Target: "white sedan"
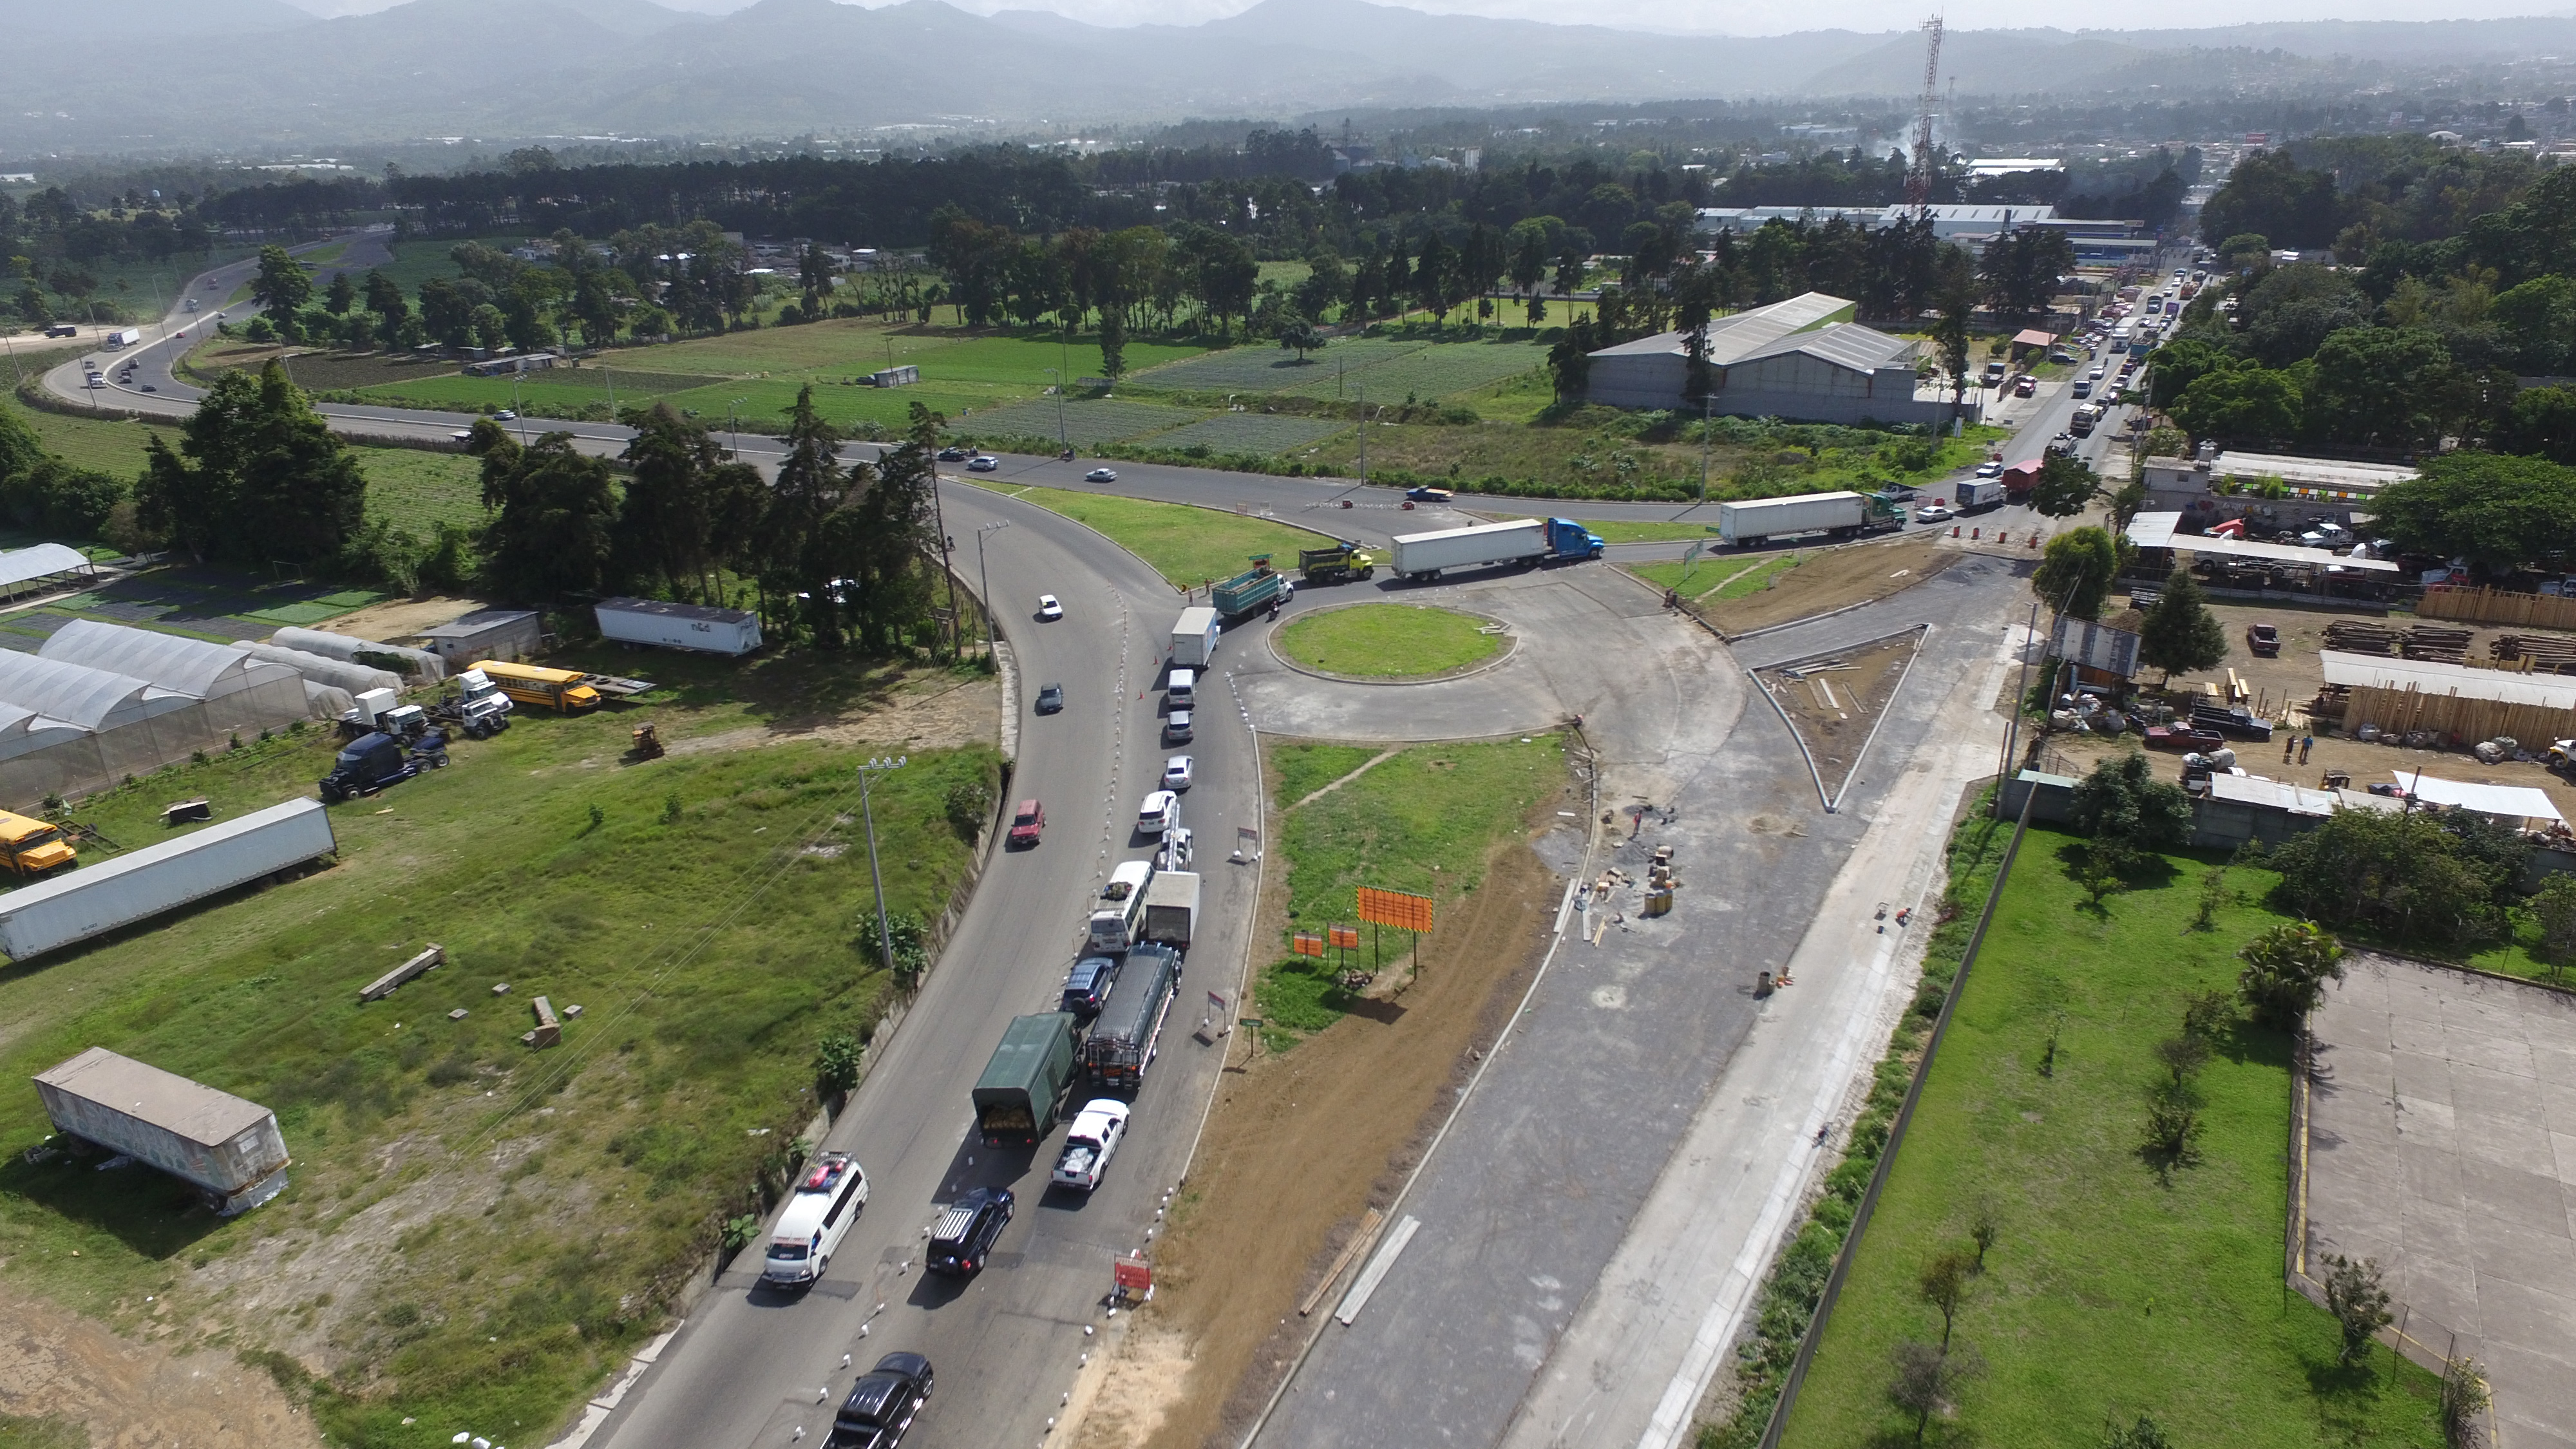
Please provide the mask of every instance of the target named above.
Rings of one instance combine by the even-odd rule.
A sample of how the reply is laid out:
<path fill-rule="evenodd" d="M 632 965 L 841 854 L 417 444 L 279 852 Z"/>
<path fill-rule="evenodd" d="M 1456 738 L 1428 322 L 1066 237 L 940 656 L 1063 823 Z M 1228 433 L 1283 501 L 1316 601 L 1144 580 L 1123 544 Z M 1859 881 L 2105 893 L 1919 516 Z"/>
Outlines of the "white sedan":
<path fill-rule="evenodd" d="M 1168 757 L 1163 775 L 1163 785 L 1166 790 L 1177 792 L 1188 790 L 1193 782 L 1194 770 L 1194 760 L 1191 755 Z"/>
<path fill-rule="evenodd" d="M 1068 1139 L 1052 1174 L 1052 1183 L 1089 1192 L 1097 1187 L 1130 1119 L 1131 1108 L 1126 1102 L 1113 1098 L 1100 1098 L 1086 1104 L 1069 1127 Z"/>
<path fill-rule="evenodd" d="M 1052 622 L 1064 618 L 1064 610 L 1058 598 L 1051 594 L 1041 594 L 1037 614 L 1038 620 Z"/>
<path fill-rule="evenodd" d="M 2004 466 L 2000 460 L 1989 460 L 1978 465 L 1973 476 L 1983 479 L 1999 477 Z"/>
<path fill-rule="evenodd" d="M 1956 516 L 1950 508 L 1939 505 L 1928 505 L 1912 510 L 1913 521 L 1919 524 L 1936 524 L 1949 522 Z"/>
<path fill-rule="evenodd" d="M 1092 470 L 1085 475 L 1085 481 L 1096 483 L 1107 483 L 1117 481 L 1118 476 L 1115 470 L 1104 466 Z"/>

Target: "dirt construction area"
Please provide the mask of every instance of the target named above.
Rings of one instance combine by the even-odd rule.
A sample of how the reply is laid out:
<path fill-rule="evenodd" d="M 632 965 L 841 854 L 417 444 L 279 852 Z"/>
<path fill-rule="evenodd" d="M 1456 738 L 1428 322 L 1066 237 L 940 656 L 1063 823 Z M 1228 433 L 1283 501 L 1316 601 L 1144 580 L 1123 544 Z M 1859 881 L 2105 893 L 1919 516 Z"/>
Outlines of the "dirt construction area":
<path fill-rule="evenodd" d="M 1756 676 L 1775 704 L 1789 717 L 1828 798 L 1838 795 L 1916 653 L 1924 631 L 1916 629 L 1854 649 L 1766 666 Z"/>
<path fill-rule="evenodd" d="M 1818 550 L 1773 577 L 1767 587 L 1738 598 L 1710 598 L 1703 603 L 1704 616 L 1719 630 L 1731 636 L 1888 597 L 1935 575 L 1962 556 L 1962 550 L 1936 542 L 1930 535 L 1915 536 Z"/>
<path fill-rule="evenodd" d="M 1187 1449 L 1243 1433 L 1293 1361 L 1315 1320 L 1296 1313 L 1374 1209 L 1390 1205 L 1514 1008 L 1538 962 L 1561 883 L 1526 844 L 1515 842 L 1496 853 L 1483 886 L 1423 948 L 1421 972 L 1390 999 L 1370 999 L 1332 1026 L 1280 1053 L 1253 1058 L 1249 1033 L 1237 1032 L 1198 1163 L 1174 1209 L 1172 1230 L 1156 1256 L 1157 1300 L 1139 1315 L 1099 1384 L 1075 1443 L 1082 1449 Z M 1273 873 L 1261 919 L 1274 937 L 1284 912 L 1285 884 Z M 1529 817 L 1553 825 L 1566 797 L 1550 796 Z M 1327 1294 L 1314 1315 L 1332 1311 Z"/>
<path fill-rule="evenodd" d="M 96 1449 L 155 1449 L 172 1442 L 170 1425 L 187 1425 L 185 1443 L 205 1449 L 301 1449 L 322 1444 L 314 1427 L 265 1372 L 244 1365 L 226 1352 L 211 1350 L 181 1357 L 158 1345 L 124 1339 L 98 1322 L 0 1286 L 0 1414 L 85 1427 L 86 1443 Z M 0 1443 L 17 1443 L 0 1423 Z"/>
<path fill-rule="evenodd" d="M 2318 786 L 2329 769 L 2348 772 L 2356 789 L 2420 770 L 2436 778 L 2545 789 L 2561 813 L 2576 821 L 2576 786 L 2536 763 L 2483 764 L 2465 750 L 2418 749 L 2382 742 L 2366 743 L 2317 726 L 2305 710 L 2324 682 L 2319 654 L 2327 626 L 2339 621 L 2367 621 L 2403 632 L 2415 619 L 2276 603 L 2212 602 L 2211 611 L 2221 623 L 2229 643 L 2229 656 L 2214 670 L 2175 676 L 2174 688 L 2185 691 L 2212 682 L 2224 691 L 2231 668 L 2249 693 L 2243 702 L 2277 723 L 2288 721 L 2291 739 L 2315 737 L 2304 764 L 2294 748 L 2287 764 L 2281 758 L 2280 732 L 2271 747 L 2234 742 L 2239 766 L 2250 774 L 2306 786 Z M 2083 767 L 2123 744 L 2060 734 L 2050 737 L 2051 747 Z M 2277 657 L 2255 657 L 2245 645 L 2248 625 L 2266 623 L 2278 629 L 2282 646 Z M 2467 659 L 2488 659 L 2490 641 L 2499 633 L 2542 634 L 2550 631 L 2474 626 Z M 2138 616 L 2106 615 L 2105 622 L 2134 629 Z M 2524 740 L 2524 750 L 2543 753 L 2550 741 Z M 2152 686 L 2160 676 L 2150 668 L 2139 675 L 2140 683 Z M 2179 756 L 2168 770 L 2159 774 L 2179 775 Z"/>

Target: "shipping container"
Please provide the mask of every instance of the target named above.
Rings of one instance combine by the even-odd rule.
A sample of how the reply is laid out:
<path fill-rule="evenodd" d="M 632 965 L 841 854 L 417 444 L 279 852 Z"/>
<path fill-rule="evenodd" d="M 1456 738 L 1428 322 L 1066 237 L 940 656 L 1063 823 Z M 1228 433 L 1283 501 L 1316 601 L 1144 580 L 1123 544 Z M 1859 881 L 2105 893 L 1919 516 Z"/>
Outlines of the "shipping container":
<path fill-rule="evenodd" d="M 1902 520 L 1888 502 L 1873 495 L 1840 491 L 1719 504 L 1718 532 L 1722 540 L 1737 547 L 1753 547 L 1772 538 L 1822 533 L 1838 538 L 1901 525 Z"/>
<path fill-rule="evenodd" d="M 325 808 L 318 800 L 298 798 L 0 896 L 0 950 L 15 962 L 149 918 L 334 852 L 337 846 Z"/>
<path fill-rule="evenodd" d="M 1031 1145 L 1043 1139 L 1052 1128 L 1065 1092 L 1075 1074 L 1078 1026 L 1074 1015 L 1060 1012 L 1016 1017 L 1009 1025 L 971 1095 L 981 1136 L 987 1146 Z"/>
<path fill-rule="evenodd" d="M 1084 1044 L 1083 1063 L 1102 1086 L 1133 1091 L 1154 1055 L 1156 1047 L 1182 972 L 1179 952 L 1147 943 L 1131 951 Z"/>
<path fill-rule="evenodd" d="M 599 602 L 593 607 L 603 637 L 617 642 L 665 647 L 737 657 L 757 650 L 763 645 L 758 616 L 746 611 L 627 598 L 614 598 Z"/>
<path fill-rule="evenodd" d="M 274 1115 L 265 1107 L 102 1048 L 95 1046 L 33 1078 L 53 1125 L 66 1134 L 156 1167 L 201 1189 L 210 1205 L 228 1216 L 266 1201 L 284 1188 L 289 1159 Z"/>

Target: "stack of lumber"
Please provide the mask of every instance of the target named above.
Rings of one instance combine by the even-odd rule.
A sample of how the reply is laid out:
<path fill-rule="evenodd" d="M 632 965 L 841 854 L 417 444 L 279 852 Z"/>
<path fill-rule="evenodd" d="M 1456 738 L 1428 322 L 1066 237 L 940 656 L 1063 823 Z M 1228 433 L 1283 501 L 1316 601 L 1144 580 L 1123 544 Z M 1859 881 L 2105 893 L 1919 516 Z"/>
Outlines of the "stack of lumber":
<path fill-rule="evenodd" d="M 2489 647 L 2498 664 L 2517 664 L 2529 672 L 2556 673 L 2576 673 L 2576 639 L 2568 636 L 2506 633 L 2497 637 Z"/>
<path fill-rule="evenodd" d="M 2384 656 L 2396 653 L 2403 641 L 2399 631 L 2383 624 L 2361 620 L 2339 620 L 2326 625 L 2324 648 L 2340 651 Z"/>
<path fill-rule="evenodd" d="M 2416 625 L 2406 630 L 2401 646 L 2402 657 L 2412 660 L 2424 660 L 2451 663 L 2464 663 L 2467 649 L 2473 637 L 2473 630 L 2448 626 L 2430 625 Z"/>

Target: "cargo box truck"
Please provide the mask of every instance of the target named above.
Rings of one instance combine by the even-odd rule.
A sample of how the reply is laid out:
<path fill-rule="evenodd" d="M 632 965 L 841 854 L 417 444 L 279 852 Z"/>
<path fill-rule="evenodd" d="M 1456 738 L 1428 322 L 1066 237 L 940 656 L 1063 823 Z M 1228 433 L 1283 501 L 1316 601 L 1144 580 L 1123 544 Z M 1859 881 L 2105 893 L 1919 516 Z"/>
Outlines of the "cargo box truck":
<path fill-rule="evenodd" d="M 1529 565 L 1558 560 L 1600 558 L 1605 542 L 1570 519 L 1552 518 L 1523 520 L 1394 537 L 1391 568 L 1401 578 L 1418 581 L 1435 580 L 1444 570 L 1506 564 Z"/>
<path fill-rule="evenodd" d="M 1196 873 L 1184 871 L 1164 871 L 1153 876 L 1144 893 L 1144 912 L 1138 934 L 1143 941 L 1162 944 L 1184 952 L 1188 951 L 1201 896 L 1201 878 Z"/>
<path fill-rule="evenodd" d="M 1195 606 L 1182 611 L 1171 634 L 1169 663 L 1175 668 L 1204 669 L 1209 665 L 1221 634 L 1221 622 L 1215 608 Z"/>
<path fill-rule="evenodd" d="M 1891 503 L 1882 498 L 1849 490 L 1720 504 L 1718 532 L 1722 541 L 1737 547 L 1755 547 L 1773 538 L 1818 534 L 1840 539 L 1897 527 L 1903 520 Z"/>
<path fill-rule="evenodd" d="M 146 1163 L 198 1188 L 207 1204 L 226 1217 L 269 1200 L 285 1187 L 289 1158 L 274 1114 L 264 1106 L 99 1047 L 92 1047 L 34 1077 L 37 1092 L 56 1128 L 74 1138 Z"/>
<path fill-rule="evenodd" d="M 293 868 L 337 849 L 325 807 L 316 799 L 293 800 L 70 872 L 0 896 L 0 950 L 15 962 L 129 925 L 204 898 Z"/>
<path fill-rule="evenodd" d="M 1042 1140 L 1054 1125 L 1061 1102 L 1076 1072 L 1077 1026 L 1074 1015 L 1058 1012 L 1018 1017 L 1011 1022 L 971 1094 L 979 1130 L 986 1146 L 1032 1145 Z"/>

